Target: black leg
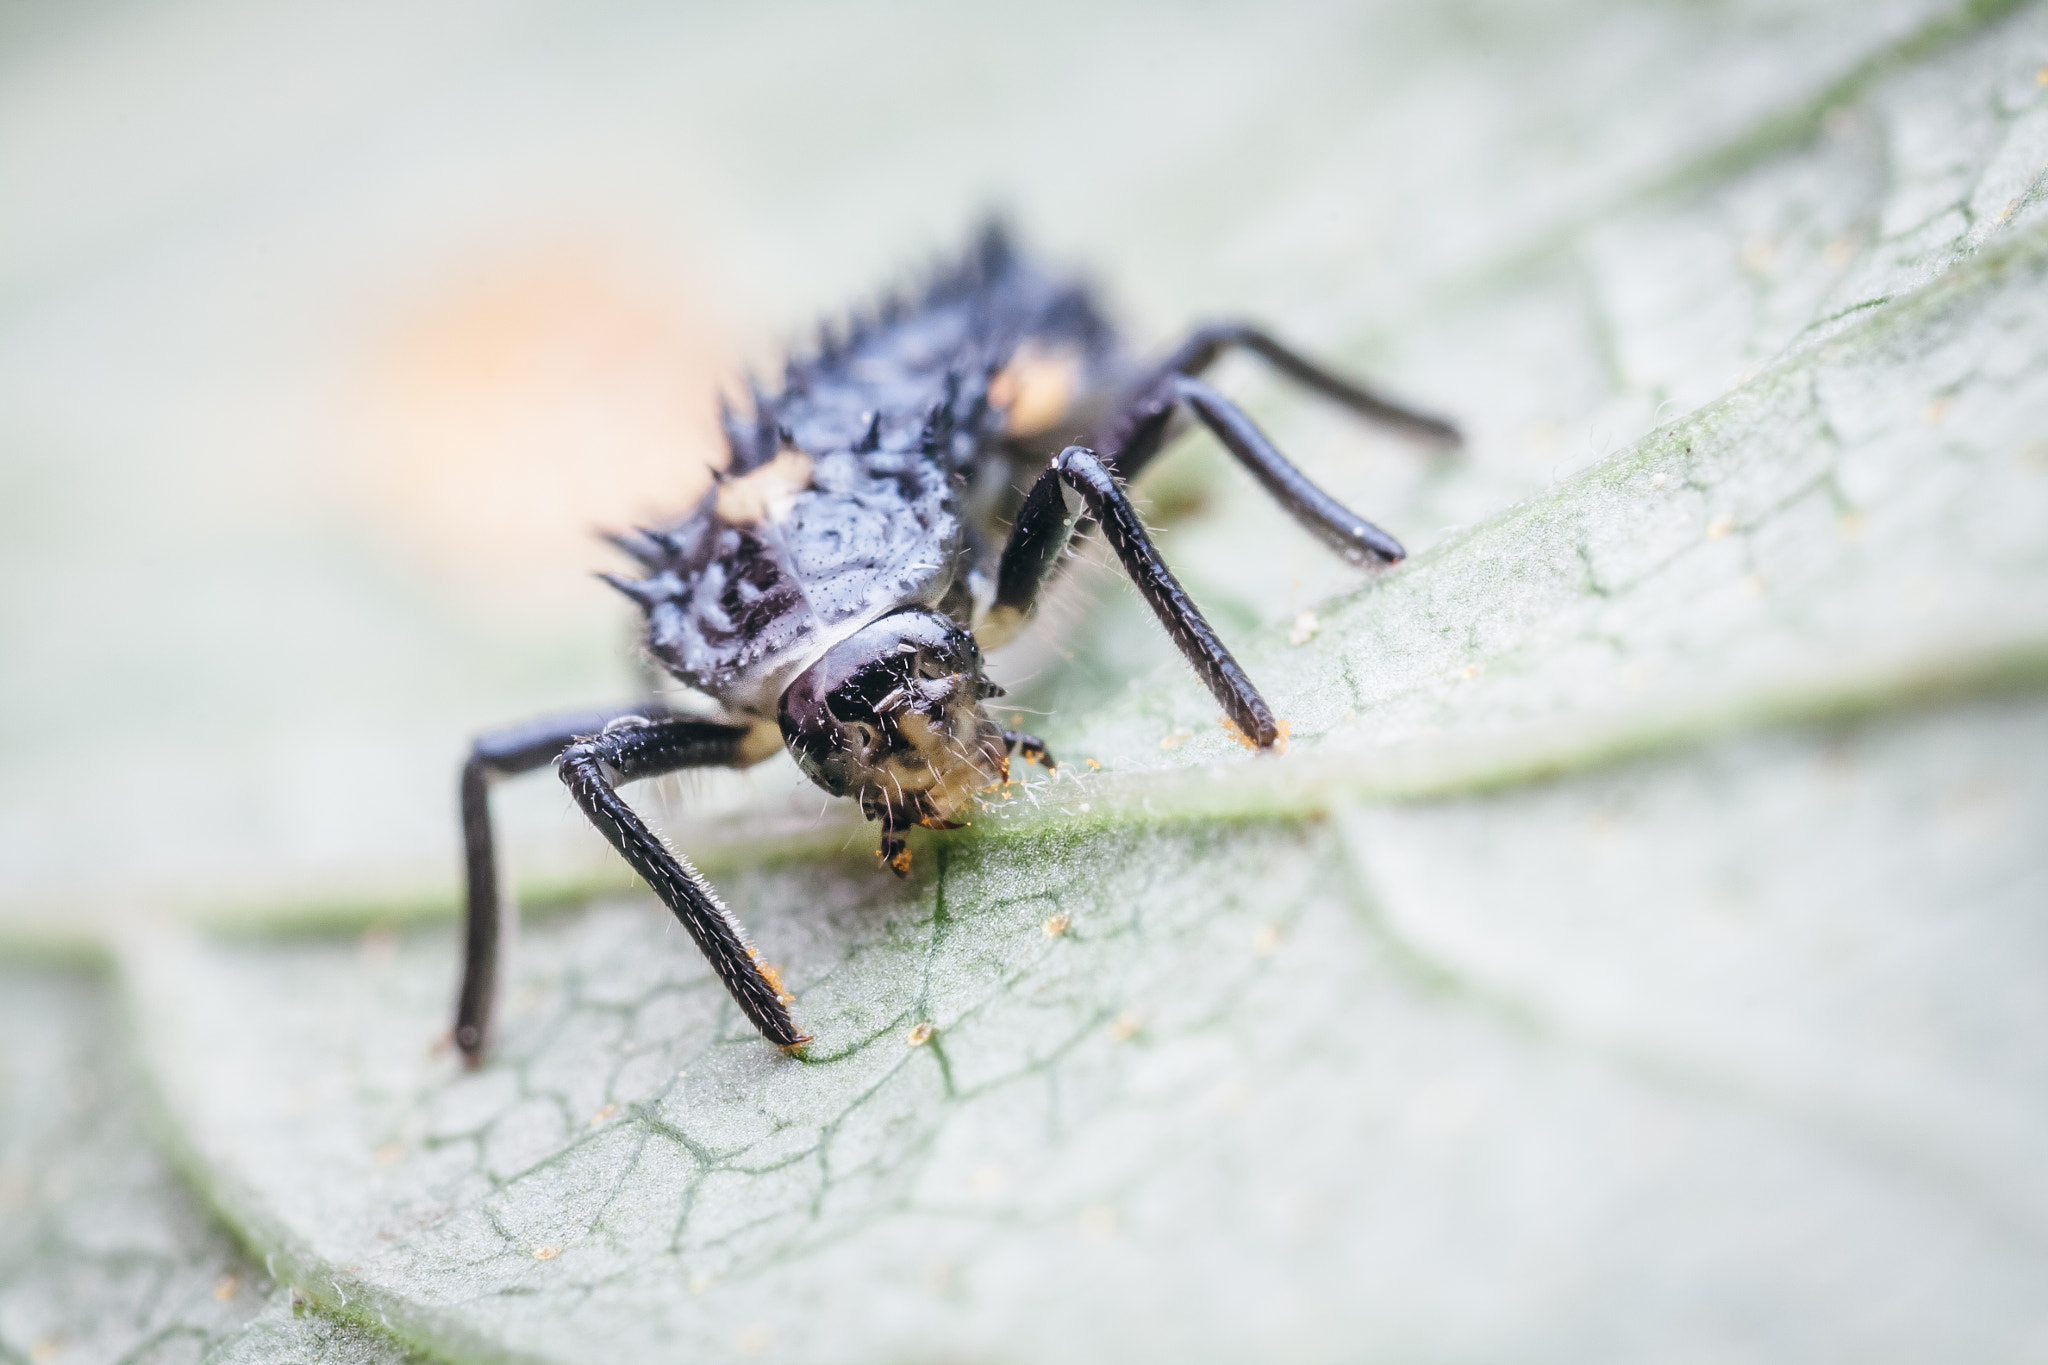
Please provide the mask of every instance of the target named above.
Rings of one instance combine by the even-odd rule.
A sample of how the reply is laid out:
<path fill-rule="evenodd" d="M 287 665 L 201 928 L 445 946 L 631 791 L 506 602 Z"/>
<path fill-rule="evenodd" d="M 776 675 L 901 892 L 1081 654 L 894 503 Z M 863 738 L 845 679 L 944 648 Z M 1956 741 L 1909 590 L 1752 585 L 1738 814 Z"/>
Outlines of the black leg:
<path fill-rule="evenodd" d="M 616 784 L 686 768 L 730 764 L 744 760 L 749 730 L 691 719 L 641 720 L 628 718 L 614 723 L 601 734 L 571 743 L 558 760 L 558 773 L 583 812 L 676 915 L 747 1017 L 763 1035 L 783 1047 L 794 1047 L 810 1040 L 796 1029 L 787 1007 L 790 998 L 760 963 L 739 925 L 702 876 L 653 833 L 614 789 Z"/>
<path fill-rule="evenodd" d="M 629 715 L 668 722 L 666 710 L 643 702 L 628 706 L 559 716 L 487 734 L 477 739 L 460 775 L 460 800 L 466 872 L 464 969 L 454 1038 L 471 1065 L 480 1061 L 495 997 L 502 927 L 507 908 L 501 896 L 489 804 L 489 788 L 494 780 L 548 766 L 580 737 L 601 734 L 611 723 Z M 698 728 L 706 741 L 707 764 L 730 763 L 747 758 L 747 729 L 693 719 L 669 722 Z"/>
<path fill-rule="evenodd" d="M 1205 424 L 1293 517 L 1348 561 L 1360 565 L 1374 559 L 1391 564 L 1405 558 L 1405 550 L 1391 535 L 1347 509 L 1313 483 L 1288 461 L 1240 407 L 1201 379 L 1177 375 L 1169 381 L 1169 390 Z"/>
<path fill-rule="evenodd" d="M 1056 771 L 1059 762 L 1050 754 L 1043 740 L 1029 733 L 1013 730 L 1005 730 L 1002 735 L 1006 747 L 1028 762 L 1035 762 L 1049 771 Z"/>
<path fill-rule="evenodd" d="M 1164 373 L 1198 377 L 1225 351 L 1236 346 L 1261 357 L 1291 379 L 1347 407 L 1362 417 L 1406 430 L 1412 434 L 1437 443 L 1456 444 L 1462 439 L 1457 428 L 1447 420 L 1400 405 L 1357 383 L 1325 369 L 1250 324 L 1211 324 L 1197 329 L 1161 367 Z"/>
<path fill-rule="evenodd" d="M 1176 411 L 1184 405 L 1209 427 L 1293 516 L 1349 560 L 1362 563 L 1368 556 L 1390 562 L 1404 557 L 1397 541 L 1330 498 L 1291 465 L 1240 408 L 1198 378 L 1226 349 L 1239 346 L 1263 357 L 1289 377 L 1371 419 L 1392 424 L 1439 443 L 1457 443 L 1458 429 L 1441 419 L 1400 406 L 1318 366 L 1252 326 L 1233 324 L 1200 328 L 1142 383 L 1100 434 L 1103 448 L 1113 453 L 1108 463 L 1121 480 L 1133 480 L 1161 449 Z"/>
<path fill-rule="evenodd" d="M 1028 620 L 1043 585 L 1066 548 L 1075 529 L 1076 514 L 1069 509 L 1059 480 L 1050 468 L 1034 482 L 1018 512 L 998 565 L 996 593 L 975 632 L 977 641 L 985 649 L 997 647 L 1014 637 Z"/>
<path fill-rule="evenodd" d="M 1039 589 L 1066 544 L 1081 510 L 1102 527 L 1105 537 L 1174 642 L 1245 736 L 1261 749 L 1271 748 L 1279 739 L 1279 727 L 1269 707 L 1160 558 L 1122 487 L 1095 453 L 1078 445 L 1065 448 L 1028 493 L 999 566 L 997 592 L 989 617 L 1003 612 L 1005 621 L 1021 622 L 1029 613 Z M 1083 507 L 1069 510 L 1062 485 L 1073 490 Z"/>

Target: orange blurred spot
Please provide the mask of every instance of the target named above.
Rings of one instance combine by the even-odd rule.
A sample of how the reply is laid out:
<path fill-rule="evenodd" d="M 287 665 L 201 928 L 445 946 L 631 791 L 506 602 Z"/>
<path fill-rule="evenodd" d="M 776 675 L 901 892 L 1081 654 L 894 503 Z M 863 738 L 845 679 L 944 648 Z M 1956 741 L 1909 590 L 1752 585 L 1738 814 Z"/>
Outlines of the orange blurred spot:
<path fill-rule="evenodd" d="M 344 455 L 343 477 L 358 501 L 432 568 L 503 593 L 509 604 L 528 603 L 535 583 L 551 579 L 580 594 L 587 589 L 581 571 L 612 564 L 616 556 L 592 540 L 593 531 L 677 516 L 695 505 L 725 454 L 716 419 L 717 387 L 729 374 L 722 332 L 656 262 L 592 243 L 569 242 L 456 271 L 409 299 L 371 354 L 359 436 Z"/>

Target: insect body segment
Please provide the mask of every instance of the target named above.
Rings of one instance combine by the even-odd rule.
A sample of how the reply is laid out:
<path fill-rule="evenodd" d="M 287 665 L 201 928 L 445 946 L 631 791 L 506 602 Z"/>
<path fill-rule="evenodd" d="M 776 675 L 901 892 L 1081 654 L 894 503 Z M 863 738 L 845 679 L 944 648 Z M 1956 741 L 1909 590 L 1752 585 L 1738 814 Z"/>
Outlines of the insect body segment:
<path fill-rule="evenodd" d="M 682 922 L 752 1025 L 785 1048 L 807 1041 L 790 1016 L 791 999 L 706 881 L 641 821 L 616 789 L 636 779 L 693 767 L 750 765 L 783 746 L 824 791 L 853 799 L 882 826 L 881 861 L 902 875 L 910 868 L 903 830 L 956 828 L 978 792 L 1009 777 L 1011 754 L 1053 766 L 1041 740 L 997 725 L 982 707 L 1002 690 L 983 675 L 984 651 L 1021 630 L 1072 535 L 1097 526 L 1168 632 L 1240 730 L 1259 748 L 1272 748 L 1285 730 L 1157 553 L 1124 489 L 1185 417 L 1206 425 L 1294 518 L 1354 564 L 1393 563 L 1404 553 L 1396 540 L 1326 495 L 1287 461 L 1243 411 L 1198 376 L 1226 349 L 1241 348 L 1356 412 L 1434 441 L 1455 440 L 1455 430 L 1316 366 L 1253 327 L 1204 327 L 1157 366 L 1135 365 L 1083 287 L 1038 269 L 992 230 L 913 302 L 894 299 L 790 366 L 779 393 L 754 392 L 751 413 L 724 413 L 730 463 L 694 510 L 670 523 L 609 537 L 640 566 L 638 577 L 604 576 L 643 609 L 648 653 L 681 683 L 711 698 L 724 718 L 677 715 L 655 702 L 558 718 L 479 738 L 461 776 L 469 925 L 455 1040 L 472 1064 L 482 1057 L 496 985 L 501 903 L 487 797 L 495 780 L 552 763 L 581 810 Z"/>

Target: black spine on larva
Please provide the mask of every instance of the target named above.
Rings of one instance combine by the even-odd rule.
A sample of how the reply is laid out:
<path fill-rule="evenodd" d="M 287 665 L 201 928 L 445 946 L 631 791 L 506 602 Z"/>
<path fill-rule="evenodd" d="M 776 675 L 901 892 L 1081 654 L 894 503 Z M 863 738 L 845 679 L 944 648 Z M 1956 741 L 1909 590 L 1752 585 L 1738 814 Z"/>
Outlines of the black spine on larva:
<path fill-rule="evenodd" d="M 779 423 L 775 399 L 766 393 L 750 374 L 747 381 L 752 408 L 751 416 L 738 413 L 724 396 L 720 396 L 720 416 L 729 451 L 728 467 L 713 476 L 720 478 L 743 474 L 773 459 L 779 447 Z"/>
<path fill-rule="evenodd" d="M 671 548 L 653 533 L 645 530 L 600 533 L 605 540 L 635 560 L 644 569 L 652 571 L 666 566 L 672 555 Z"/>
<path fill-rule="evenodd" d="M 601 573 L 597 576 L 645 609 L 650 609 L 660 603 L 671 599 L 674 595 L 664 575 L 645 579 L 631 579 L 609 573 Z"/>
<path fill-rule="evenodd" d="M 1010 269 L 1014 263 L 1014 252 L 1007 234 L 999 220 L 991 219 L 984 226 L 969 250 L 948 268 L 942 269 L 927 296 L 931 302 L 950 302 L 969 296 L 983 289 Z"/>
<path fill-rule="evenodd" d="M 956 427 L 954 410 L 958 395 L 959 374 L 950 370 L 946 376 L 945 396 L 929 409 L 920 438 L 920 449 L 925 455 L 946 459 L 950 454 Z"/>

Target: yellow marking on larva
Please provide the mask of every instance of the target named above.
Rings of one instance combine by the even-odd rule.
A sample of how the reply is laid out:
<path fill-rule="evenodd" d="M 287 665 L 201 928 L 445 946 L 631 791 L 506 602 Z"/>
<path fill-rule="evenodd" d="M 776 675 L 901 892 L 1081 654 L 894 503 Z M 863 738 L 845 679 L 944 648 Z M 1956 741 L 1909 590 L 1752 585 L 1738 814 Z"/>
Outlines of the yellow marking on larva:
<path fill-rule="evenodd" d="M 1251 736 L 1228 717 L 1220 717 L 1218 723 L 1230 737 L 1248 749 L 1256 751 L 1260 748 Z M 1291 728 L 1288 721 L 1280 719 L 1276 721 L 1277 734 L 1270 751 L 1274 753 L 1284 753 L 1287 747 Z"/>
<path fill-rule="evenodd" d="M 778 722 L 765 720 L 754 724 L 742 740 L 733 766 L 742 768 L 751 766 L 781 752 L 785 746 Z"/>
<path fill-rule="evenodd" d="M 771 462 L 742 476 L 724 481 L 718 486 L 716 502 L 718 517 L 729 525 L 749 526 L 778 521 L 787 514 L 797 495 L 810 486 L 813 466 L 810 454 L 785 446 Z"/>
<path fill-rule="evenodd" d="M 1012 437 L 1030 437 L 1055 427 L 1066 415 L 1081 384 L 1082 358 L 1073 348 L 1048 349 L 1028 340 L 1017 349 L 1007 366 L 991 379 L 988 392 L 990 406 L 1005 413 L 1005 432 Z"/>
<path fill-rule="evenodd" d="M 977 643 L 985 650 L 998 647 L 1008 642 L 1021 631 L 1027 620 L 1026 614 L 1015 606 L 995 605 L 988 610 L 974 632 Z"/>

